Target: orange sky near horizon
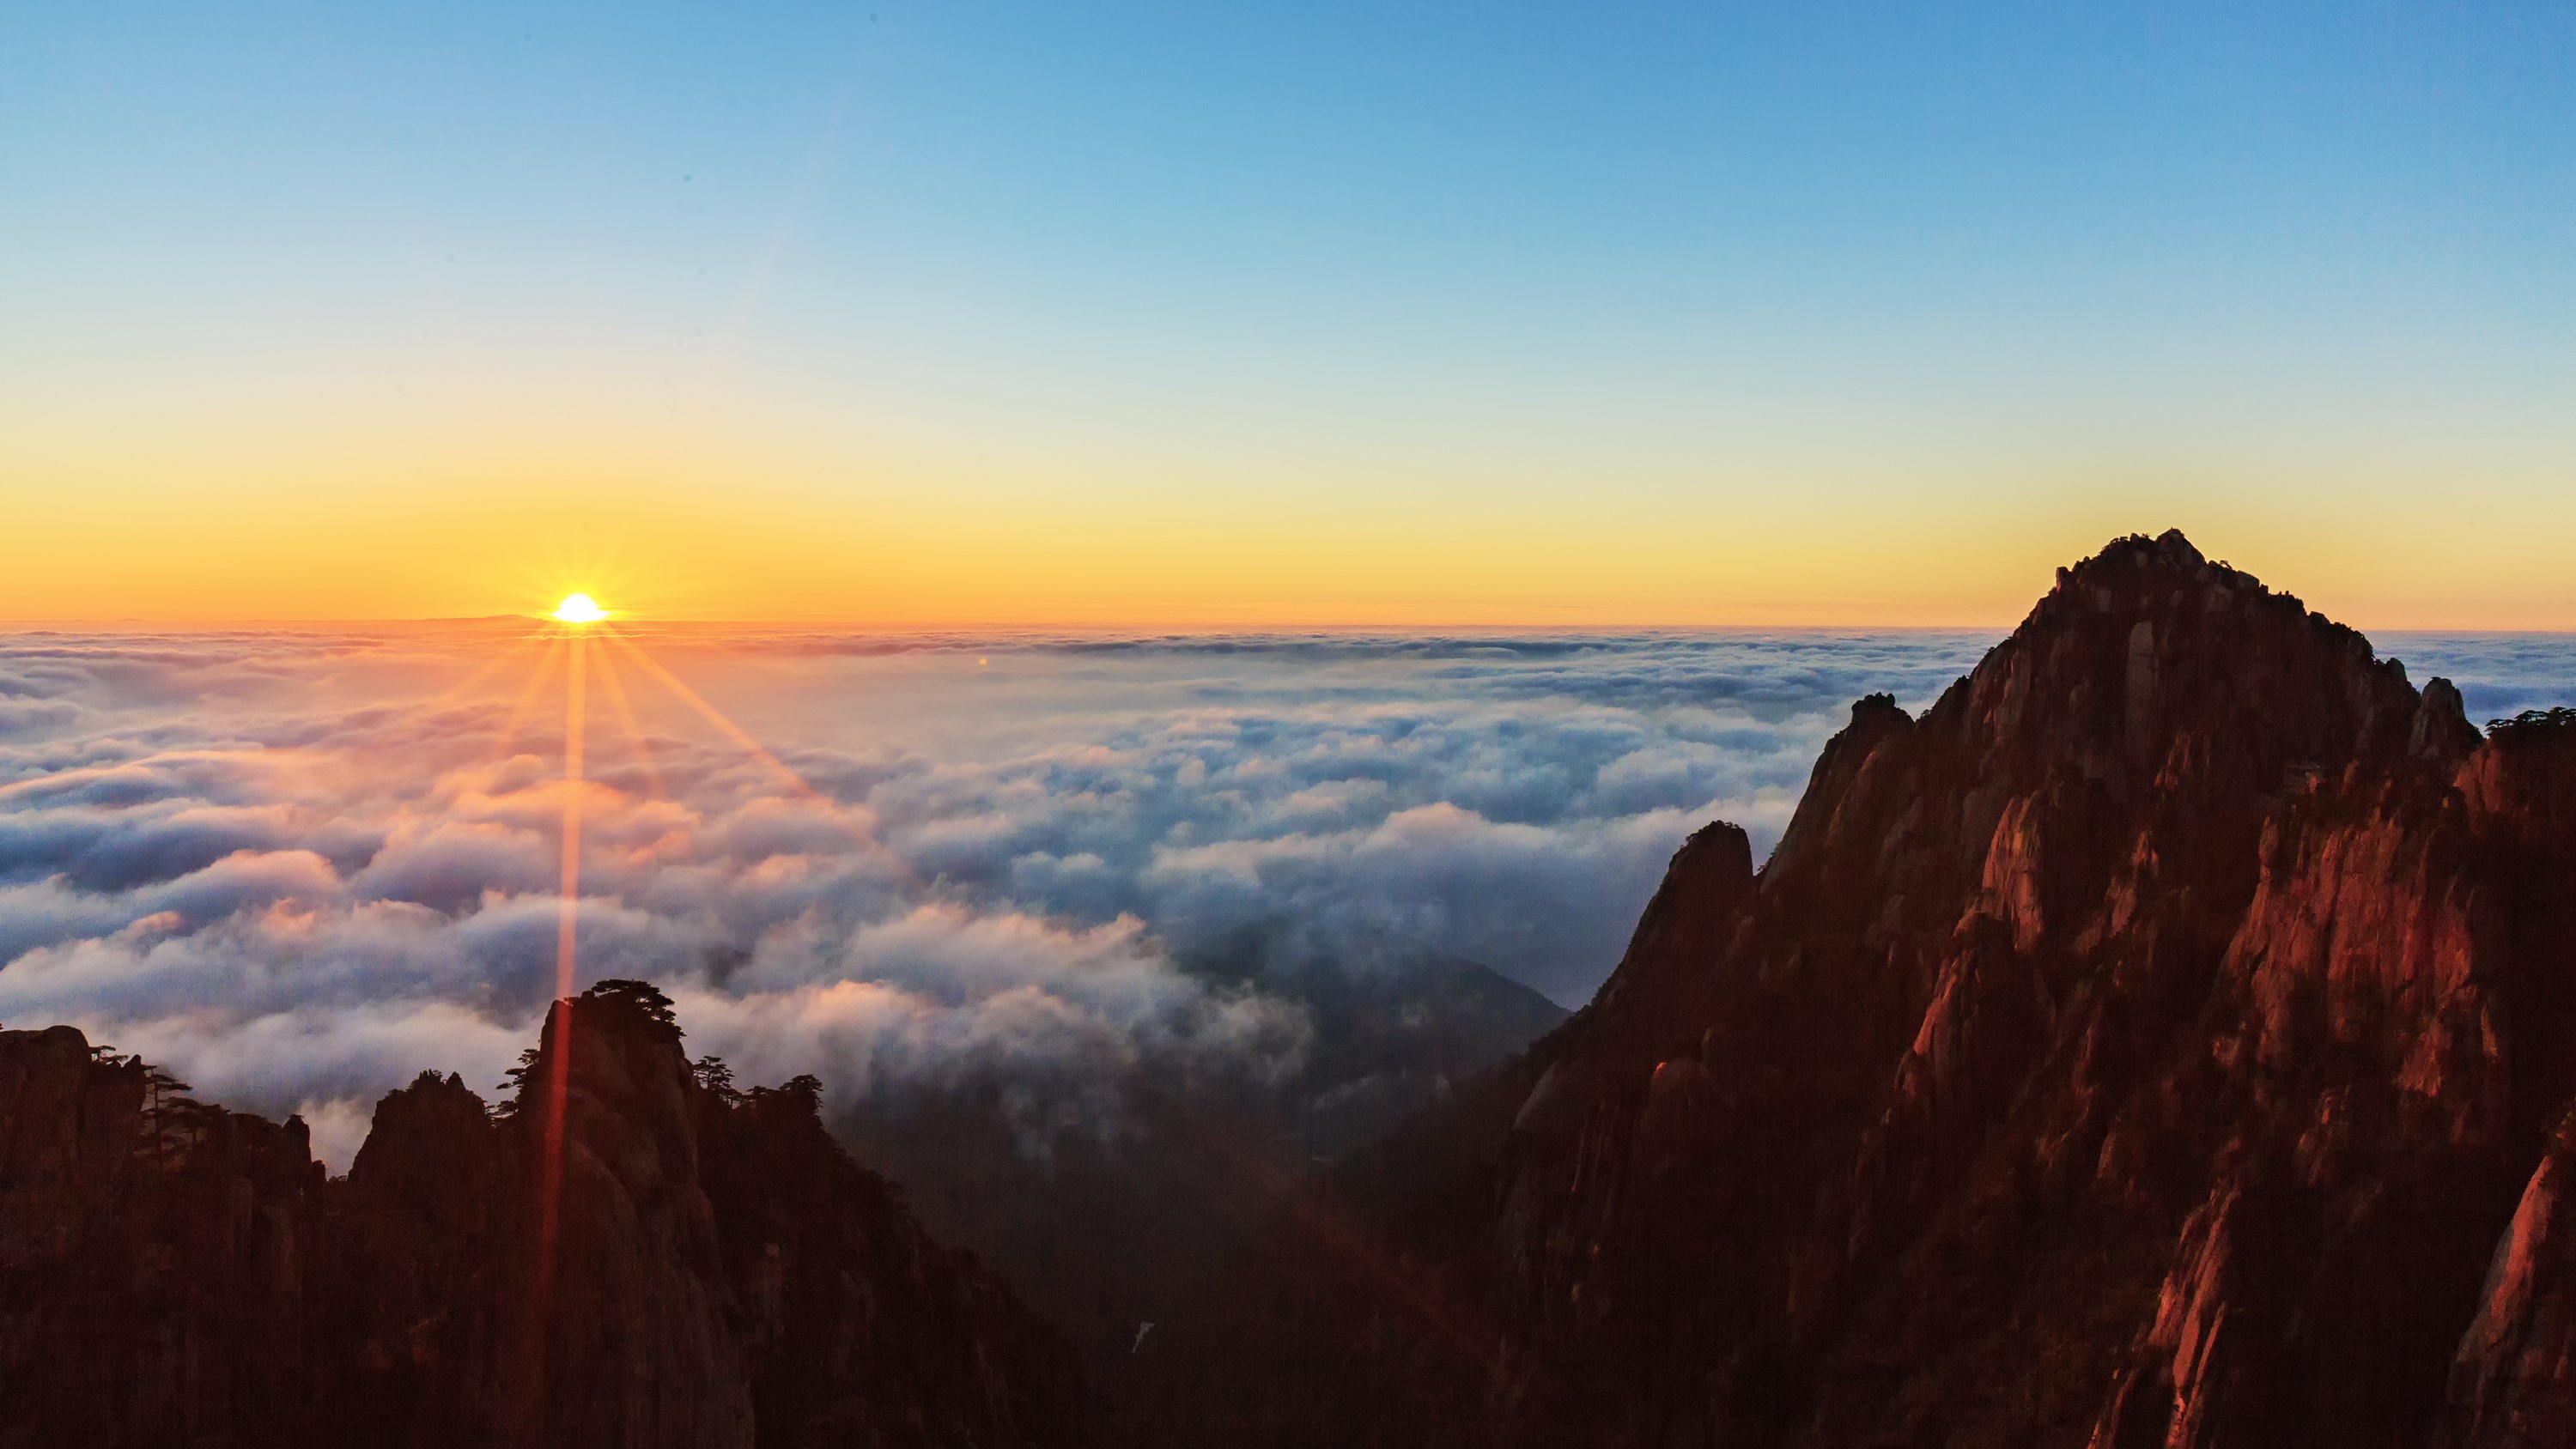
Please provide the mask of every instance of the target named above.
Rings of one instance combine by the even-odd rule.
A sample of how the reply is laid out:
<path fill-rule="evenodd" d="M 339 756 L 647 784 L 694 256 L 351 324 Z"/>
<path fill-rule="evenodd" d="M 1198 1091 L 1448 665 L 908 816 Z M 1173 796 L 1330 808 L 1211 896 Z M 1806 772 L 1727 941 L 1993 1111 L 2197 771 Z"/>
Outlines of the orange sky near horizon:
<path fill-rule="evenodd" d="M 2162 507 L 2152 490 L 1804 491 L 1607 487 L 1548 498 L 1534 490 L 1391 489 L 1373 500 L 1320 490 L 1306 500 L 1247 490 L 1190 501 L 1185 489 L 1007 490 L 926 482 L 845 489 L 739 484 L 308 487 L 141 487 L 106 477 L 43 490 L 1 485 L 20 545 L 0 579 L 0 620 L 190 622 L 397 620 L 543 612 L 565 593 L 586 590 L 626 618 L 874 625 L 1389 626 L 2010 626 L 2049 585 L 2054 572 L 2123 533 L 2182 526 L 2203 549 L 2359 628 L 2576 629 L 2576 585 L 2556 565 L 2543 528 L 2475 539 L 2382 517 L 2176 490 Z"/>
<path fill-rule="evenodd" d="M 1372 548 L 1284 550 L 1159 571 L 1139 546 L 1093 570 L 1066 569 L 1040 538 L 992 538 L 982 548 L 901 552 L 869 539 L 697 540 L 698 548 L 649 538 L 567 559 L 541 545 L 509 551 L 466 537 L 413 536 L 428 556 L 385 558 L 329 537 L 240 548 L 216 565 L 197 555 L 206 538 L 137 541 L 123 556 L 134 577 L 32 559 L 0 587 L 0 621 L 26 626 L 54 623 L 223 624 L 424 620 L 544 613 L 566 592 L 589 591 L 623 619 L 906 627 L 1147 627 L 1183 629 L 1322 627 L 2010 627 L 2049 586 L 2055 567 L 2086 555 L 2123 530 L 2015 538 L 1972 548 L 1948 539 L 1909 559 L 1900 541 L 1757 540 L 1716 540 L 1695 571 L 1688 540 L 1644 541 L 1626 556 L 1512 561 L 1514 539 L 1463 541 L 1525 568 L 1484 570 L 1438 556 L 1431 540 L 1387 540 Z M 2390 580 L 2366 563 L 2294 546 L 2226 551 L 2229 561 L 2339 620 L 2367 629 L 2576 630 L 2576 608 L 2563 599 L 2479 586 L 2474 567 L 2457 570 L 2459 588 L 2444 592 L 2439 575 Z M 1225 541 L 1182 537 L 1171 548 L 1220 548 Z"/>

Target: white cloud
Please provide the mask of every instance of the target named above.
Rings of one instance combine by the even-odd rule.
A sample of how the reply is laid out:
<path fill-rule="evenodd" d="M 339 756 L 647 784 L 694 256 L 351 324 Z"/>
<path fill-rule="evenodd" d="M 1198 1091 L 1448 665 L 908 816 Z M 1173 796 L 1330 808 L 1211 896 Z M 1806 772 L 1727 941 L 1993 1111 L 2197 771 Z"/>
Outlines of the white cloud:
<path fill-rule="evenodd" d="M 1183 968 L 1254 933 L 1303 959 L 1369 953 L 1390 937 L 1482 962 L 1575 1002 L 1608 970 L 1677 841 L 1714 814 L 1775 840 L 1818 747 L 1856 695 L 1882 687 L 1920 704 L 1972 661 L 1984 641 L 1948 636 L 1275 637 L 1266 639 L 880 638 L 689 631 L 656 643 L 670 665 L 743 719 L 820 795 L 802 796 L 628 671 L 653 770 L 604 709 L 591 726 L 582 817 L 581 979 L 648 975 L 673 992 L 697 1048 L 726 1054 L 749 1081 L 814 1070 L 845 1095 L 913 1078 L 1007 1071 L 1103 1111 L 1126 1064 L 1276 1073 L 1304 1047 L 1303 1020 L 1277 1001 L 1214 987 Z M 561 722 L 549 709 L 514 710 L 519 679 L 441 698 L 497 646 L 488 635 L 417 632 L 0 638 L 0 1020 L 70 1022 L 169 1065 L 214 1098 L 270 1113 L 303 1109 L 329 1156 L 352 1150 L 372 1098 L 424 1068 L 461 1070 L 482 1091 L 526 1042 L 555 983 Z"/>

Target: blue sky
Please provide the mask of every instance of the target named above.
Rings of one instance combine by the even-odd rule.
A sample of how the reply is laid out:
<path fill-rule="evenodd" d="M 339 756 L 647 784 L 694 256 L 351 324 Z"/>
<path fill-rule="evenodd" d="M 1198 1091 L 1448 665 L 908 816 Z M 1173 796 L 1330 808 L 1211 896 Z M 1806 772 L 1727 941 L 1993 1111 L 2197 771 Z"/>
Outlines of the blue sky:
<path fill-rule="evenodd" d="M 1005 5 L 896 1 L 827 6 L 86 6 L 31 9 L 0 60 L 1 262 L 4 491 L 179 507 L 212 495 L 263 527 L 226 547 L 245 573 L 296 571 L 285 518 L 315 518 L 314 557 L 399 522 L 329 501 L 359 490 L 398 512 L 448 488 L 504 500 L 541 486 L 650 502 L 654 525 L 600 543 L 664 559 L 720 496 L 852 541 L 885 516 L 934 539 L 1004 515 L 1102 535 L 1053 589 L 1167 615 L 1224 594 L 1224 580 L 1155 574 L 1155 556 L 1263 552 L 1255 614 L 1292 610 L 1304 577 L 1409 618 L 1511 598 L 1572 609 L 1644 574 L 1643 594 L 1706 608 L 1788 597 L 1845 554 L 1873 569 L 1966 517 L 2008 534 L 2010 577 L 1817 584 L 1809 614 L 1985 618 L 2109 532 L 2177 523 L 2271 577 L 2321 579 L 2364 622 L 2560 625 L 2576 608 L 2547 551 L 2491 529 L 2497 511 L 2562 525 L 2576 424 L 2576 13 L 2563 6 Z M 1250 549 L 1272 516 L 1358 511 L 1421 554 L 1462 511 L 1500 510 L 1488 566 L 1402 588 L 1326 531 Z M 1746 536 L 1733 595 L 1565 517 L 1607 512 Z M 0 605 L 22 617 L 100 577 L 132 593 L 116 531 L 64 510 L 84 568 Z M 707 606 L 831 612 L 827 583 L 772 601 L 737 564 L 708 567 Z M 966 606 L 906 574 L 851 609 L 953 615 Z M 2418 589 L 2371 593 L 2406 549 Z M 1115 530 L 1154 534 L 1153 554 L 1119 555 Z"/>

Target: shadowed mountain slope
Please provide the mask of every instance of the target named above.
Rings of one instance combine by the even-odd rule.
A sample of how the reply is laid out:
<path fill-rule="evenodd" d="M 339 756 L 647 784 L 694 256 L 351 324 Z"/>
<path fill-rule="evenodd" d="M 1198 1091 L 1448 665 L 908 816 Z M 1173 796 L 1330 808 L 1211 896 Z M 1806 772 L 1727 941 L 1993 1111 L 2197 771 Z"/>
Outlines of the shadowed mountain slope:
<path fill-rule="evenodd" d="M 1786 837 L 1757 875 L 1740 831 L 1716 824 L 1682 848 L 1621 965 L 1590 1007 L 1517 1060 L 1310 1188 L 1248 1258 L 1235 1284 L 1174 1326 L 1158 1369 L 1175 1443 L 1757 1445 L 2495 1445 L 2565 1443 L 2576 1396 L 2576 1246 L 2566 1205 L 2576 1042 L 2576 724 L 2545 716 L 2478 735 L 2445 681 L 2418 690 L 2362 638 L 2167 536 L 2123 539 L 2061 576 L 2017 631 L 1918 719 L 1872 696 L 1824 751 Z"/>

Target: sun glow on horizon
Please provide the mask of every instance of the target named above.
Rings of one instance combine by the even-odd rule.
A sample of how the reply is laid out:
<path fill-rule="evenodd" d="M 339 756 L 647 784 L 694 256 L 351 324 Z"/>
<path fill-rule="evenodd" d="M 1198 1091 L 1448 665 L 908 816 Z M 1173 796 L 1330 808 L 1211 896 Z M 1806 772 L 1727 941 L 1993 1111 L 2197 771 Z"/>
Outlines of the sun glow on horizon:
<path fill-rule="evenodd" d="M 549 617 L 565 623 L 586 624 L 601 622 L 608 617 L 608 612 L 602 608 L 586 593 L 573 593 L 564 597 Z"/>

